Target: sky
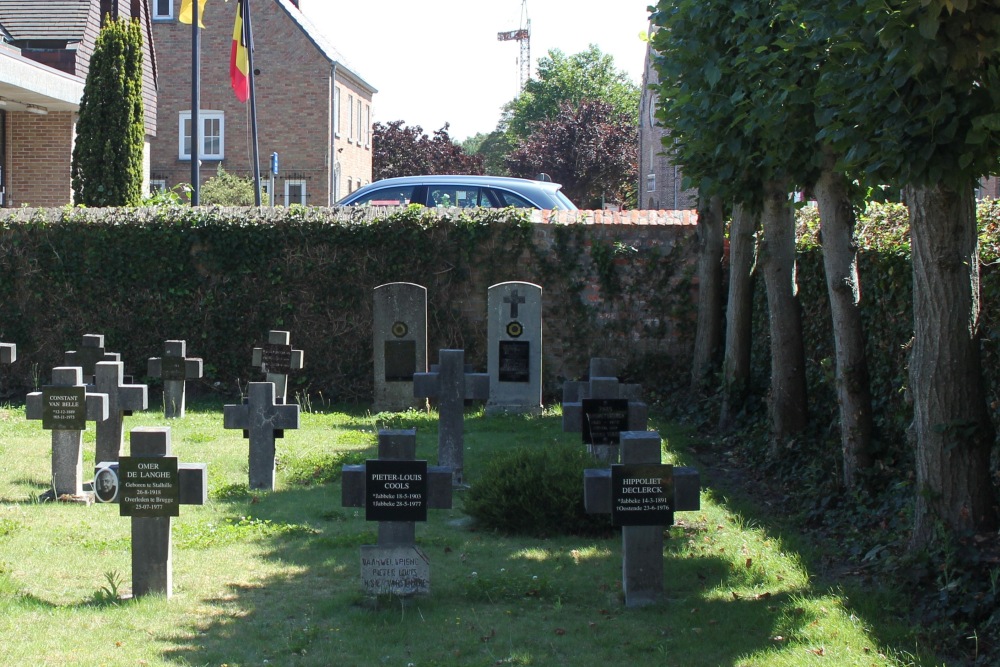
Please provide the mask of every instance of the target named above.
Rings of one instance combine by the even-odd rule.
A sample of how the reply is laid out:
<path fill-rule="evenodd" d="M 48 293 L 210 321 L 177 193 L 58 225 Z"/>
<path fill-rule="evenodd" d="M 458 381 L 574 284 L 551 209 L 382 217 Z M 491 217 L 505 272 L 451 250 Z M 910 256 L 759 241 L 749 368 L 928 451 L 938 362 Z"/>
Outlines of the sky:
<path fill-rule="evenodd" d="M 330 0 L 300 0 L 300 8 L 344 57 L 345 63 L 378 91 L 373 101 L 373 121 L 385 123 L 401 119 L 406 126 L 420 125 L 428 135 L 449 122 L 449 137 L 459 142 L 478 133 L 487 133 L 495 129 L 503 105 L 519 94 L 519 41 L 499 41 L 496 34 L 522 28 L 522 0 L 356 0 L 349 2 Z M 646 46 L 640 37 L 648 28 L 647 6 L 656 0 L 528 0 L 524 5 L 530 24 L 530 59 L 533 78 L 538 60 L 554 48 L 568 55 L 584 52 L 591 43 L 614 58 L 616 68 L 626 72 L 637 85 L 641 83 Z"/>

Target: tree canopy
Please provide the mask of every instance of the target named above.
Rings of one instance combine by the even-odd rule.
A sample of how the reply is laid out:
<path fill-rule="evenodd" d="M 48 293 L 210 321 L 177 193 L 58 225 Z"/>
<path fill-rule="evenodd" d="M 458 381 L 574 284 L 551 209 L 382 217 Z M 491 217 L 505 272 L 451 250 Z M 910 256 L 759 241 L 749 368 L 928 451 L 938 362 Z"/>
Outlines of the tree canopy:
<path fill-rule="evenodd" d="M 429 137 L 419 125 L 406 126 L 402 119 L 383 124 L 376 122 L 373 126 L 373 180 L 402 176 L 429 174 L 483 174 L 483 162 L 481 157 L 467 154 L 464 149 L 450 138 L 447 125 L 434 132 L 433 138 Z"/>

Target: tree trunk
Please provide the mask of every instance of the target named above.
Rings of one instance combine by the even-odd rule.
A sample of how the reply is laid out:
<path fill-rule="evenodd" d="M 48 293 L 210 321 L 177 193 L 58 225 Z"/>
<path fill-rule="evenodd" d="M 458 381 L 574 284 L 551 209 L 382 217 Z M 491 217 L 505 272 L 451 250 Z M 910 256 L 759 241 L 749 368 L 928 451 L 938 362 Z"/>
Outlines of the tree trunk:
<path fill-rule="evenodd" d="M 749 387 L 751 359 L 753 286 L 755 274 L 755 234 L 758 224 L 758 216 L 749 212 L 738 204 L 734 206 L 730 228 L 730 263 L 728 299 L 726 312 L 725 351 L 723 366 L 723 387 L 719 426 L 723 432 L 732 428 L 735 415 L 743 406 Z"/>
<path fill-rule="evenodd" d="M 794 212 L 787 194 L 788 190 L 784 182 L 769 182 L 765 186 L 762 220 L 763 235 L 760 255 L 767 293 L 771 355 L 771 383 L 769 399 L 773 443 L 776 447 L 788 438 L 805 429 L 808 421 L 803 340 L 795 274 L 795 235 Z"/>
<path fill-rule="evenodd" d="M 815 186 L 821 222 L 823 259 L 830 302 L 835 349 L 837 399 L 839 408 L 843 464 L 843 485 L 850 490 L 856 490 L 861 482 L 857 473 L 872 466 L 871 441 L 873 424 L 870 379 L 865 350 L 865 339 L 860 310 L 861 291 L 857 262 L 857 247 L 854 241 L 855 215 L 848 195 L 846 178 L 827 164 Z"/>
<path fill-rule="evenodd" d="M 913 545 L 920 548 L 930 543 L 939 522 L 952 532 L 996 530 L 997 522 L 990 476 L 990 453 L 995 434 L 985 403 L 979 347 L 979 271 L 976 218 L 971 185 L 956 190 L 941 185 L 906 188 L 910 217 L 913 270 L 914 338 L 909 367 L 910 392 L 913 397 L 917 494 L 914 521 Z"/>
<path fill-rule="evenodd" d="M 723 329 L 722 318 L 722 271 L 724 224 L 721 199 L 717 195 L 699 207 L 697 234 L 699 250 L 698 277 L 698 316 L 691 371 L 691 389 L 694 394 L 701 394 L 707 386 L 716 367 L 721 346 Z"/>

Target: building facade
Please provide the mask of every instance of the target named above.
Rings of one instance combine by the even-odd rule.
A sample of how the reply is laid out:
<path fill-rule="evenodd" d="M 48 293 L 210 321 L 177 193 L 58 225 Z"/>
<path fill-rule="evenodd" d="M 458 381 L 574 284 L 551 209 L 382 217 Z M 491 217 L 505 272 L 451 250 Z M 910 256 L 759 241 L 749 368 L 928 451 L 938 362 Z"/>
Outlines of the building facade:
<path fill-rule="evenodd" d="M 268 187 L 272 152 L 279 154 L 272 203 L 328 206 L 372 179 L 371 127 L 372 103 L 376 90 L 359 75 L 300 10 L 298 0 L 250 0 L 250 16 L 253 32 L 254 95 L 257 113 L 259 167 L 265 191 Z M 202 183 L 222 169 L 229 173 L 249 177 L 253 172 L 253 150 L 249 103 L 239 102 L 231 88 L 229 68 L 237 3 L 208 2 L 202 19 L 200 103 L 199 107 L 200 179 Z M 192 26 L 178 21 L 181 0 L 150 0 L 159 74 L 158 134 L 151 147 L 151 186 L 168 189 L 191 181 Z"/>
<path fill-rule="evenodd" d="M 62 206 L 72 202 L 71 162 L 78 112 L 90 61 L 102 23 L 107 18 L 133 18 L 142 22 L 144 38 L 144 70 L 143 95 L 147 146 L 156 133 L 156 66 L 146 0 L 0 0 L 0 204 L 4 207 L 37 206 Z"/>

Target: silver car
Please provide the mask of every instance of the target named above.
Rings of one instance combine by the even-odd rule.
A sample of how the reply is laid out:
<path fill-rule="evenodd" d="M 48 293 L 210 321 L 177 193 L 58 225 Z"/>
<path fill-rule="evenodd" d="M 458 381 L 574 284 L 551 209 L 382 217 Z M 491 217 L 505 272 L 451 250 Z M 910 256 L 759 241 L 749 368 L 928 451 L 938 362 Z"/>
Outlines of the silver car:
<path fill-rule="evenodd" d="M 505 177 L 473 175 L 426 175 L 384 179 L 360 188 L 337 202 L 338 206 L 360 205 L 371 206 L 392 206 L 418 204 L 430 207 L 474 207 L 497 208 L 511 207 L 556 210 L 573 210 L 577 208 L 560 190 L 561 185 L 551 182 Z"/>

